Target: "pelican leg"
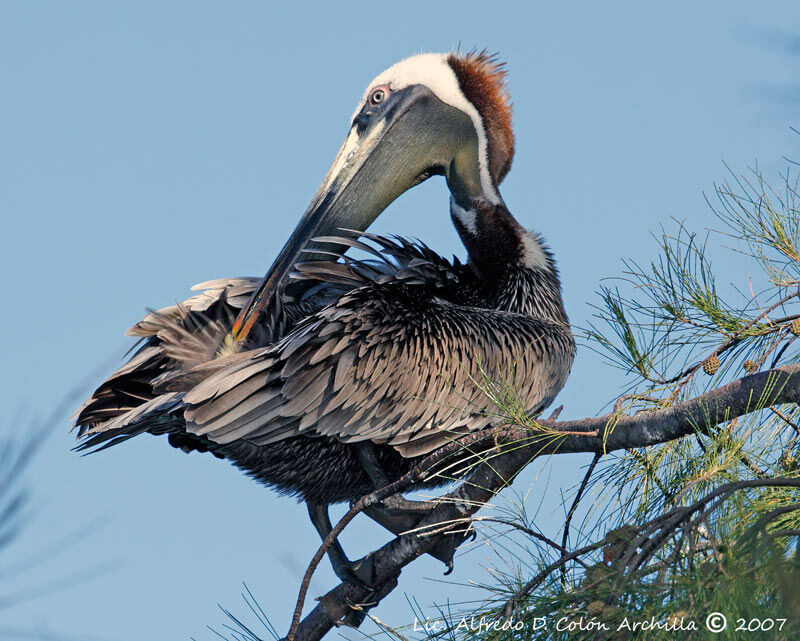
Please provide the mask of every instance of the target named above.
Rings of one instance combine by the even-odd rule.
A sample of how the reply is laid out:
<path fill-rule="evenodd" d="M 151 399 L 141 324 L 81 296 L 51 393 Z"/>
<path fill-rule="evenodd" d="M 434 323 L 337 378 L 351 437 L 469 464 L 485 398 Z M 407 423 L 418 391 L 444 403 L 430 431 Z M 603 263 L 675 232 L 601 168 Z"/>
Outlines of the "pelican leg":
<path fill-rule="evenodd" d="M 397 535 L 414 529 L 426 513 L 430 512 L 438 503 L 431 501 L 409 501 L 398 493 L 383 500 L 381 505 L 373 506 L 364 510 L 368 516 L 383 527 Z M 470 525 L 463 531 L 449 533 L 427 553 L 448 566 L 445 574 L 449 574 L 453 568 L 453 559 L 456 548 L 467 538 L 474 538 L 477 532 Z M 372 481 L 376 490 L 386 486 L 391 482 L 379 464 L 374 448 L 371 443 L 358 443 L 355 448 L 360 462 Z"/>
<path fill-rule="evenodd" d="M 337 538 L 332 544 L 327 553 L 335 574 L 339 579 L 373 591 L 379 589 L 373 584 L 374 570 L 372 553 L 356 561 L 350 562 Z M 310 519 L 321 538 L 324 541 L 332 529 L 327 504 L 306 503 Z"/>
<path fill-rule="evenodd" d="M 374 447 L 371 443 L 358 443 L 355 448 L 359 461 L 371 480 L 376 490 L 387 486 L 393 481 L 387 477 L 378 460 Z M 423 513 L 428 512 L 436 506 L 436 502 L 428 501 L 410 501 L 404 498 L 401 494 L 397 493 L 382 500 L 383 506 L 399 513 L 405 512 L 417 515 L 417 522 Z"/>

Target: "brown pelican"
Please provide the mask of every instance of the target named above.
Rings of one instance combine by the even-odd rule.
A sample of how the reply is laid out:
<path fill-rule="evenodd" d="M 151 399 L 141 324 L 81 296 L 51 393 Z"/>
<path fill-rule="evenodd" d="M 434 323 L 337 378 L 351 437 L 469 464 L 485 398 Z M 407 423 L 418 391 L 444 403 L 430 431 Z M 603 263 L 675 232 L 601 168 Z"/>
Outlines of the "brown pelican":
<path fill-rule="evenodd" d="M 566 380 L 576 350 L 561 297 L 554 259 L 537 234 L 525 230 L 510 213 L 497 189 L 511 165 L 514 148 L 509 101 L 502 67 L 486 54 L 422 54 L 396 64 L 371 82 L 352 117 L 349 134 L 309 208 L 264 279 L 220 280 L 197 286 L 205 291 L 176 306 L 151 313 L 129 331 L 145 341 L 137 353 L 102 385 L 77 413 L 79 448 L 104 448 L 141 433 L 168 434 L 172 446 L 208 452 L 229 460 L 263 484 L 303 499 L 321 536 L 330 531 L 328 504 L 353 500 L 401 476 L 428 453 L 464 433 L 488 427 L 496 418 L 496 407 L 480 387 L 480 369 L 513 385 L 525 410 L 539 412 L 552 401 Z M 445 260 L 423 244 L 342 230 L 361 232 L 400 194 L 434 174 L 446 177 L 452 220 L 468 252 L 468 263 Z M 336 545 L 329 556 L 342 579 L 370 582 Z M 340 257 L 352 246 L 370 253 L 370 261 Z M 408 507 L 399 497 L 391 506 Z"/>

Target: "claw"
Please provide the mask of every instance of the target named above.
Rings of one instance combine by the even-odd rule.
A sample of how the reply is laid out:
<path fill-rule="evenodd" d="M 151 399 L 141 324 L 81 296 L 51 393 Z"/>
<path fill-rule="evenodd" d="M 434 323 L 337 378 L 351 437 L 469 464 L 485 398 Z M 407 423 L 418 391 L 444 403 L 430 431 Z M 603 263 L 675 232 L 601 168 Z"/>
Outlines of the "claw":
<path fill-rule="evenodd" d="M 415 509 L 407 510 L 396 508 L 397 502 L 389 508 L 385 505 L 374 506 L 365 510 L 367 515 L 382 526 L 398 536 L 415 528 L 428 509 L 426 504 L 431 502 L 414 502 L 401 499 L 404 503 L 426 505 L 426 509 L 419 511 Z M 445 575 L 450 574 L 453 569 L 453 559 L 455 551 L 466 539 L 474 540 L 477 535 L 476 530 L 470 525 L 467 529 L 445 534 L 440 541 L 427 553 L 445 564 L 447 568 Z"/>
<path fill-rule="evenodd" d="M 428 553 L 430 555 L 442 562 L 447 568 L 443 575 L 448 575 L 454 570 L 454 555 L 457 548 L 467 539 L 474 540 L 477 535 L 476 531 L 471 525 L 465 530 L 460 530 L 446 533 Z"/>
<path fill-rule="evenodd" d="M 358 628 L 362 624 L 366 617 L 368 609 L 363 607 L 359 609 L 353 609 L 349 612 L 341 619 L 334 624 L 338 627 L 343 626 Z"/>
<path fill-rule="evenodd" d="M 334 571 L 337 577 L 341 580 L 352 584 L 364 589 L 374 592 L 382 586 L 374 584 L 374 563 L 373 552 L 364 557 L 355 561 L 350 561 L 345 558 L 343 559 L 336 558 L 336 563 L 331 559 Z"/>

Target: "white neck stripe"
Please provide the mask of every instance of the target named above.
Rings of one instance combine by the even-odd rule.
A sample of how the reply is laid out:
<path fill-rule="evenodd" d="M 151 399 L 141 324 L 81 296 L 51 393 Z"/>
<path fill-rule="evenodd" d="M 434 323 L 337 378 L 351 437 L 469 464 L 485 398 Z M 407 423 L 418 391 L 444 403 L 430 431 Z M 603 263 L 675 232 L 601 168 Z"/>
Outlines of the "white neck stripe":
<path fill-rule="evenodd" d="M 450 197 L 450 207 L 452 215 L 456 217 L 463 226 L 473 235 L 477 236 L 478 233 L 476 219 L 476 212 L 471 209 L 464 209 L 457 203 L 453 196 Z"/>

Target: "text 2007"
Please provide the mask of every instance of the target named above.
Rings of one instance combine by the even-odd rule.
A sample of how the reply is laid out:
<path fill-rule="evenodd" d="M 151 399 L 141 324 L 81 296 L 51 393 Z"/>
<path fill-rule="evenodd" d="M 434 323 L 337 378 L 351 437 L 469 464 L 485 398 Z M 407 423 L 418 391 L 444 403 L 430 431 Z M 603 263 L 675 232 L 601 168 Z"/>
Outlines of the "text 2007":
<path fill-rule="evenodd" d="M 736 619 L 736 631 L 748 631 L 752 632 L 759 631 L 768 631 L 773 629 L 777 625 L 777 630 L 782 630 L 787 620 L 786 618 L 768 618 L 764 619 L 752 618 L 749 621 L 743 618 Z"/>

